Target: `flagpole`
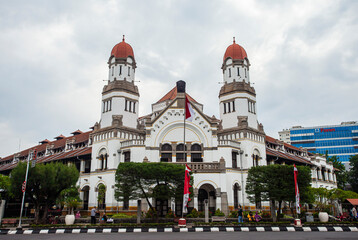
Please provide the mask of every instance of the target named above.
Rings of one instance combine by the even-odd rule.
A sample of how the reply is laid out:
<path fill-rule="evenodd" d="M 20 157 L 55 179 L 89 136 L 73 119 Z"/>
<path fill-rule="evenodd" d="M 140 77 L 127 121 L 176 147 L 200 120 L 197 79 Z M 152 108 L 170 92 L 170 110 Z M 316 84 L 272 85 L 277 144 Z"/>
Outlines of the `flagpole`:
<path fill-rule="evenodd" d="M 184 162 L 186 162 L 186 148 L 185 143 L 186 145 L 185 141 L 186 129 L 186 94 L 184 91 L 184 136 L 183 134 L 184 140 Z M 182 219 L 184 215 L 184 207 L 183 205 L 182 214 Z M 184 199 L 183 200 L 184 202 Z"/>
<path fill-rule="evenodd" d="M 184 161 L 187 162 L 186 153 L 186 137 L 185 139 L 186 131 L 186 103 L 184 106 Z M 185 104 L 186 102 L 186 95 L 185 97 Z"/>

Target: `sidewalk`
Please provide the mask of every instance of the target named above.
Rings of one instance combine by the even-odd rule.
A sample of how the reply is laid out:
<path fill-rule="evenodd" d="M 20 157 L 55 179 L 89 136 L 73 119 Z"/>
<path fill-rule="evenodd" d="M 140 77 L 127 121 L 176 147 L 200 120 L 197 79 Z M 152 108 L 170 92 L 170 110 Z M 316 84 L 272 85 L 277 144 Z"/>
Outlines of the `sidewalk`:
<path fill-rule="evenodd" d="M 262 227 L 258 226 L 242 226 L 228 227 L 224 226 L 214 227 L 199 227 L 194 227 L 189 228 L 167 227 L 156 227 L 152 228 L 144 227 L 139 228 L 133 227 L 104 227 L 74 228 L 56 228 L 48 229 L 50 228 L 38 229 L 8 229 L 0 229 L 0 234 L 46 234 L 83 233 L 126 233 L 131 232 L 135 233 L 146 232 L 275 232 L 288 231 L 293 232 L 297 231 L 304 232 L 309 232 L 313 231 L 320 232 L 358 232 L 358 227 L 344 226 L 314 226 L 304 227 L 282 226 L 277 227 L 271 226 L 266 226 Z"/>

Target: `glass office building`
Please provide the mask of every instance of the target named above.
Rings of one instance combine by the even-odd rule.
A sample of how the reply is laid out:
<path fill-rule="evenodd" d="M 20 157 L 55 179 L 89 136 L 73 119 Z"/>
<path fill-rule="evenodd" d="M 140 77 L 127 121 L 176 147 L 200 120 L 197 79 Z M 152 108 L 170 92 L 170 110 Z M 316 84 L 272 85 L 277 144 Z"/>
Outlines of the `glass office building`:
<path fill-rule="evenodd" d="M 309 152 L 316 153 L 324 154 L 328 153 L 329 156 L 337 156 L 339 160 L 346 164 L 349 160 L 350 156 L 358 154 L 358 122 L 343 122 L 339 125 L 326 126 L 306 127 L 297 126 L 289 129 L 284 130 L 280 133 L 279 131 L 280 139 L 287 142 L 287 138 L 289 135 L 290 144 L 296 147 L 301 147 L 306 148 Z"/>

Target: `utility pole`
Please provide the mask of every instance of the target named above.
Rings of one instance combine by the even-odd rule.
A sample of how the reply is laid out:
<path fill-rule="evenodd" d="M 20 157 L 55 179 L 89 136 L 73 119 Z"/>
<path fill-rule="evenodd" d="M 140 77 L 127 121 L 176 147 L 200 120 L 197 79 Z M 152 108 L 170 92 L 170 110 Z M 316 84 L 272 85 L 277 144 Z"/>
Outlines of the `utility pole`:
<path fill-rule="evenodd" d="M 242 154 L 245 152 L 242 150 L 241 149 L 239 153 L 240 155 L 240 164 L 241 180 L 241 184 L 242 200 L 243 210 L 245 209 L 244 194 L 244 189 L 243 174 L 243 169 Z"/>
<path fill-rule="evenodd" d="M 21 228 L 22 216 L 23 209 L 24 205 L 26 190 L 26 189 L 28 174 L 30 159 L 32 159 L 32 154 L 34 153 L 30 152 L 27 161 L 27 166 L 26 171 L 25 180 L 22 185 L 22 190 L 23 194 L 21 207 L 19 223 L 18 227 Z"/>

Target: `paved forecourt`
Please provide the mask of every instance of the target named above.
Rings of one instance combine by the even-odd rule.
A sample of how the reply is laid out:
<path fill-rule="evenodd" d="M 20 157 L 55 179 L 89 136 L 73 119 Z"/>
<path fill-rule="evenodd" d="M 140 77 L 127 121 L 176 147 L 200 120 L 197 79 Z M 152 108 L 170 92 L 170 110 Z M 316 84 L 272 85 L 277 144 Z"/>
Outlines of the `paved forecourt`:
<path fill-rule="evenodd" d="M 358 232 L 358 227 L 346 226 L 315 226 L 305 227 L 283 226 L 276 227 L 266 226 L 246 226 L 248 227 L 241 226 L 229 227 L 221 226 L 219 227 L 203 227 L 181 228 L 175 228 L 171 227 L 167 228 L 162 227 L 156 228 L 130 228 L 78 228 L 71 228 L 43 229 L 29 229 L 23 230 L 15 229 L 17 230 L 7 229 L 0 229 L 0 234 L 60 234 L 71 233 L 75 234 L 84 233 L 117 233 L 140 232 L 288 232 L 346 232 Z"/>

